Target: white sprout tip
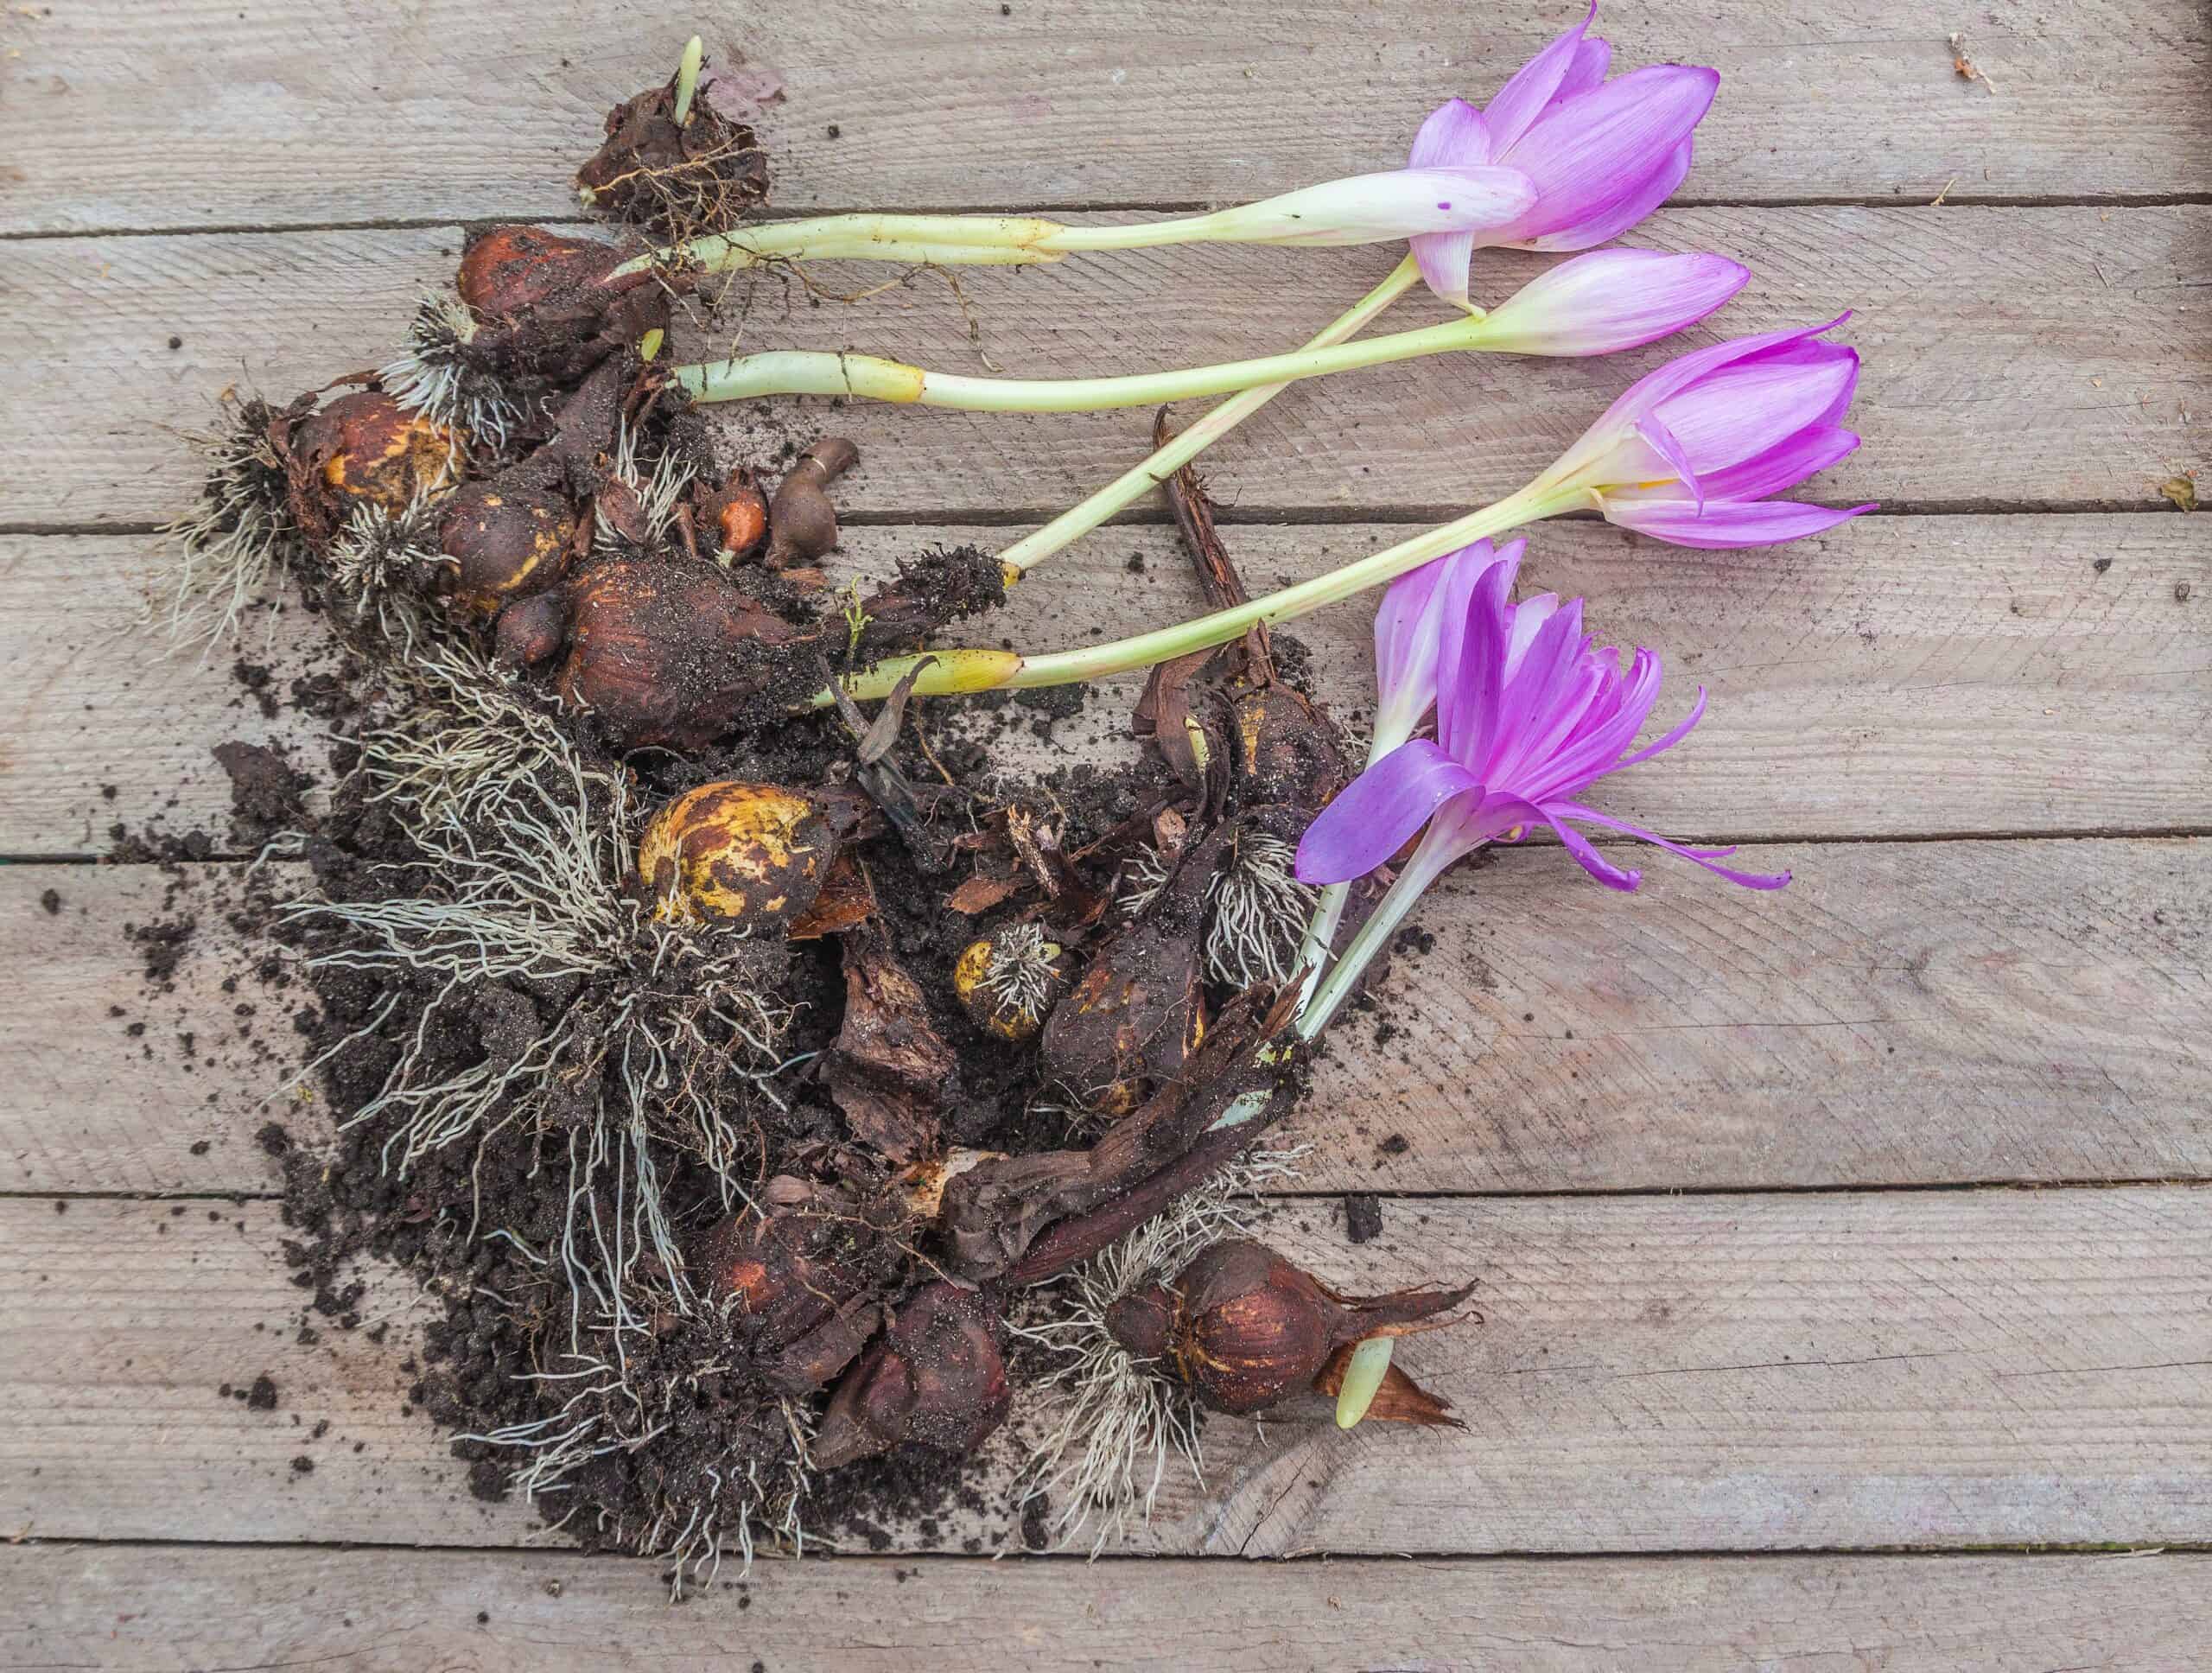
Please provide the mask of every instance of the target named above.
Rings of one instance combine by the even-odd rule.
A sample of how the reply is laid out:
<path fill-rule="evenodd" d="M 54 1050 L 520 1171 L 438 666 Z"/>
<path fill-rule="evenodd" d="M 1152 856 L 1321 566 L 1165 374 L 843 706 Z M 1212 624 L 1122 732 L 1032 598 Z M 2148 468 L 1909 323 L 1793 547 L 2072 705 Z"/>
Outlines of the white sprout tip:
<path fill-rule="evenodd" d="M 1382 1386 L 1391 1360 L 1395 1338 L 1381 1335 L 1361 1341 L 1355 1347 L 1338 1392 L 1335 1422 L 1340 1429 L 1349 1429 L 1360 1422 L 1366 1415 Z"/>

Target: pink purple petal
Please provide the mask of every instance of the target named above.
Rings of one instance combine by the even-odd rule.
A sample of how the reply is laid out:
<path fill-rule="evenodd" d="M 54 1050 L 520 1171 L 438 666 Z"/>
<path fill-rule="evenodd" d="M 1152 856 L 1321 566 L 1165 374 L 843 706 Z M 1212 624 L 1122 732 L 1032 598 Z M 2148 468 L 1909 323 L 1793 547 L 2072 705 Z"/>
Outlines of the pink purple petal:
<path fill-rule="evenodd" d="M 1363 875 L 1386 862 L 1418 832 L 1444 803 L 1481 788 L 1471 772 L 1427 740 L 1414 740 L 1389 752 L 1357 777 L 1311 824 L 1299 844 L 1295 868 L 1298 879 L 1311 885 L 1339 882 Z"/>

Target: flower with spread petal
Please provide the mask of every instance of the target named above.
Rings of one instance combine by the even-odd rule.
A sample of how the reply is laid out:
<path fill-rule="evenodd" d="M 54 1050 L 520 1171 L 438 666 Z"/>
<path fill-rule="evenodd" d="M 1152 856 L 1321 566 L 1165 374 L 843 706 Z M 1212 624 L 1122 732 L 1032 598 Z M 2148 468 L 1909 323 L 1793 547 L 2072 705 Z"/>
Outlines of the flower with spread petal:
<path fill-rule="evenodd" d="M 1562 602 L 1553 594 L 1509 602 L 1526 542 L 1514 541 L 1489 563 L 1473 547 L 1431 566 L 1436 578 L 1417 612 L 1400 611 L 1389 631 L 1400 711 L 1425 659 L 1435 668 L 1436 738 L 1404 741 L 1376 760 L 1315 818 L 1299 846 L 1297 875 L 1309 884 L 1336 884 L 1376 870 L 1426 826 L 1420 843 L 1376 910 L 1304 1008 L 1301 1033 L 1317 1033 L 1414 901 L 1452 863 L 1491 840 L 1520 841 L 1536 825 L 1546 825 L 1598 881 L 1623 891 L 1636 889 L 1641 875 L 1607 860 L 1575 826 L 1595 825 L 1651 843 L 1749 888 L 1780 888 L 1789 876 L 1745 873 L 1717 863 L 1733 849 L 1694 849 L 1598 811 L 1578 798 L 1599 779 L 1657 755 L 1682 741 L 1703 714 L 1703 688 L 1687 718 L 1652 743 L 1628 753 L 1659 696 L 1662 667 L 1656 654 L 1639 647 L 1624 667 L 1618 648 L 1597 646 L 1583 630 L 1581 600 Z"/>
<path fill-rule="evenodd" d="M 1587 16 L 1522 67 L 1481 111 L 1463 99 L 1451 100 L 1431 114 L 1416 135 L 1408 160 L 1413 170 L 1506 165 L 1526 175 L 1535 188 L 1534 201 L 1510 218 L 1474 228 L 1421 232 L 1411 239 L 1423 277 L 1439 297 L 1466 307 L 1469 264 L 1474 248 L 1502 245 L 1545 251 L 1580 251 L 1605 242 L 1635 225 L 1666 199 L 1687 175 L 1693 156 L 1692 135 L 1718 91 L 1719 73 L 1707 67 L 1649 66 L 1609 81 L 1610 44 L 1586 34 L 1597 10 L 1593 0 Z"/>

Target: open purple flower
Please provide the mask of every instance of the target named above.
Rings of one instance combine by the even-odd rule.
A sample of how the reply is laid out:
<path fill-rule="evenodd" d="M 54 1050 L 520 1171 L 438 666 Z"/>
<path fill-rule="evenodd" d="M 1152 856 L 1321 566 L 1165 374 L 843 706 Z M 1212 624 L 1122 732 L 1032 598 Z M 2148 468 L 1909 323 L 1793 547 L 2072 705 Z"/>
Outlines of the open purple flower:
<path fill-rule="evenodd" d="M 1859 446 L 1859 436 L 1838 423 L 1853 398 L 1859 370 L 1856 351 L 1818 338 L 1849 317 L 1847 314 L 1822 326 L 1736 339 L 1683 355 L 1637 380 L 1527 492 L 1567 506 L 1583 499 L 1613 523 L 1679 545 L 1719 549 L 1771 544 L 1820 532 L 1873 506 L 1833 509 L 1767 499 L 1842 460 Z"/>
<path fill-rule="evenodd" d="M 1599 778 L 1662 753 L 1686 736 L 1704 712 L 1704 690 L 1683 722 L 1643 749 L 1625 754 L 1654 707 L 1662 682 L 1659 658 L 1639 647 L 1624 670 L 1618 649 L 1597 646 L 1581 627 L 1581 602 L 1544 595 L 1514 604 L 1508 600 L 1526 543 L 1516 540 L 1489 563 L 1470 561 L 1477 548 L 1440 562 L 1434 589 L 1412 631 L 1434 633 L 1437 737 L 1402 742 L 1357 778 L 1313 822 L 1299 846 L 1296 875 L 1306 883 L 1336 883 L 1374 871 L 1426 824 L 1427 832 L 1392 890 L 1397 916 L 1451 863 L 1490 840 L 1520 840 L 1530 828 L 1547 824 L 1589 874 L 1612 888 L 1634 890 L 1641 875 L 1607 861 L 1574 826 L 1593 824 L 1654 843 L 1748 887 L 1779 888 L 1789 876 L 1742 873 L 1716 863 L 1733 850 L 1693 849 L 1591 808 L 1577 798 Z"/>
<path fill-rule="evenodd" d="M 1411 149 L 1408 166 L 1414 170 L 1502 165 L 1522 171 L 1535 188 L 1533 201 L 1512 216 L 1482 226 L 1421 233 L 1411 243 L 1424 278 L 1440 299 L 1467 306 L 1469 264 L 1474 248 L 1502 245 L 1547 251 L 1581 251 L 1614 238 L 1648 215 L 1679 186 L 1692 162 L 1694 130 L 1713 102 L 1719 73 L 1707 67 L 1651 66 L 1607 81 L 1611 46 L 1586 34 L 1597 10 L 1593 0 L 1586 19 L 1558 37 L 1511 78 L 1483 111 L 1459 99 L 1440 106 L 1422 124 Z"/>

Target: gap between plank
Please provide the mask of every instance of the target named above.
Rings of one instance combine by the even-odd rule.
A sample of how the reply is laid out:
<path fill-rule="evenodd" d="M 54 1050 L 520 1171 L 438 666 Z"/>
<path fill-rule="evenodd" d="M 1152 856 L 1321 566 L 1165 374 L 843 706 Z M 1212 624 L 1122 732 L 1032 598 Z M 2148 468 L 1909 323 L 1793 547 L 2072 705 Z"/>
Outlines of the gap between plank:
<path fill-rule="evenodd" d="M 1967 843 L 2120 842 L 2187 840 L 2212 836 L 2212 824 L 2187 824 L 2167 826 L 2065 827 L 2030 830 L 1967 830 L 1928 833 L 1822 833 L 1815 835 L 1780 833 L 1730 834 L 1692 831 L 1670 839 L 1699 846 L 1808 846 L 1894 845 Z M 100 855 L 79 852 L 0 853 L 0 864 L 67 867 L 165 867 L 175 864 L 238 865 L 252 862 L 257 856 L 218 849 L 194 859 L 113 862 Z M 1592 839 L 1600 847 L 1631 846 L 1636 839 L 1609 833 Z"/>
<path fill-rule="evenodd" d="M 1426 526 L 1460 517 L 1469 509 L 1462 504 L 1307 506 L 1217 506 L 1214 520 L 1221 526 L 1325 527 L 1359 524 Z M 2025 506 L 2015 499 L 1972 499 L 1882 502 L 1866 515 L 1883 518 L 2025 517 L 2077 515 L 2180 516 L 2179 509 L 2165 500 L 2050 500 Z M 917 511 L 855 511 L 839 513 L 840 525 L 847 528 L 1031 527 L 1048 521 L 1067 508 L 1048 504 L 1034 507 L 987 506 Z M 0 538 L 156 538 L 167 532 L 167 525 L 146 521 L 111 522 L 0 521 Z M 1148 508 L 1117 514 L 1103 527 L 1169 526 L 1173 519 L 1167 512 Z M 1600 520 L 1594 512 L 1574 512 L 1547 520 L 1555 523 L 1594 523 Z M 1841 509 L 1845 500 L 1805 501 Z"/>
<path fill-rule="evenodd" d="M 1662 1549 L 1435 1551 L 1413 1549 L 1387 1554 L 1303 1551 L 1259 1562 L 1229 1552 L 1160 1554 L 1127 1552 L 1024 1551 L 994 1554 L 930 1550 L 835 1553 L 828 1556 L 780 1561 L 912 1565 L 917 1563 L 984 1565 L 1009 1561 L 1087 1566 L 1141 1563 L 1201 1563 L 1273 1569 L 1290 1566 L 1526 1563 L 1763 1562 L 1985 1556 L 2139 1559 L 2212 1554 L 2212 1543 L 2074 1543 L 1675 1548 Z M 551 1546 L 380 1543 L 335 1540 L 226 1541 L 189 1539 L 48 1537 L 29 1532 L 10 1539 L 7 1547 L 116 1550 L 327 1550 L 346 1553 L 387 1552 L 494 1555 L 517 1562 L 556 1559 L 666 1567 L 664 1560 L 649 1555 Z"/>
<path fill-rule="evenodd" d="M 1978 1179 L 1968 1180 L 1720 1186 L 1637 1186 L 1571 1188 L 1376 1189 L 1264 1190 L 1249 1193 L 1254 1199 L 1272 1204 L 1330 1204 L 1348 1196 L 1370 1196 L 1390 1202 L 1446 1204 L 1480 1201 L 1576 1202 L 1623 1199 L 1726 1199 L 1802 1196 L 1845 1197 L 1906 1194 L 2020 1193 L 2157 1188 L 2179 1191 L 2212 1187 L 2212 1176 L 2167 1175 L 2138 1177 Z M 283 1193 L 274 1190 L 227 1191 L 29 1190 L 0 1187 L 0 1202 L 221 1203 L 234 1205 L 283 1200 Z"/>
<path fill-rule="evenodd" d="M 1669 209 L 1788 209 L 1816 207 L 1959 208 L 2168 207 L 2212 205 L 2212 193 L 1948 194 L 1939 203 L 1890 194 L 1827 194 L 1750 199 L 1684 195 L 1668 200 Z M 284 234 L 365 231 L 460 230 L 465 220 L 450 215 L 270 223 L 222 223 L 167 226 L 124 226 L 0 231 L 0 243 L 99 238 Z M 804 214 L 774 214 L 748 224 L 763 226 L 835 214 L 861 213 L 1005 215 L 1008 214 L 1201 213 L 1224 207 L 1225 200 L 1096 201 L 1010 207 L 1001 205 L 906 206 L 894 210 L 872 206 L 810 207 Z M 494 211 L 467 217 L 465 222 L 526 221 L 535 226 L 606 226 L 607 222 L 579 215 L 531 215 L 526 210 Z"/>

